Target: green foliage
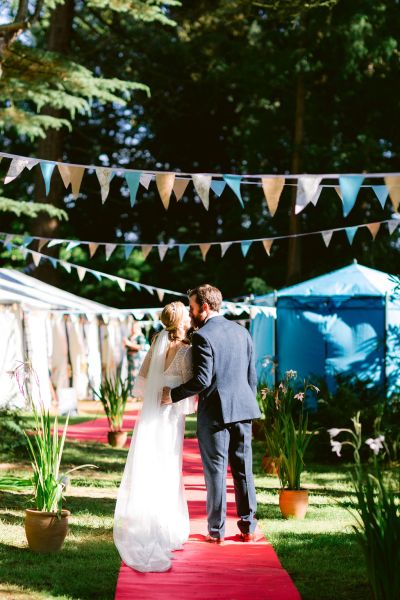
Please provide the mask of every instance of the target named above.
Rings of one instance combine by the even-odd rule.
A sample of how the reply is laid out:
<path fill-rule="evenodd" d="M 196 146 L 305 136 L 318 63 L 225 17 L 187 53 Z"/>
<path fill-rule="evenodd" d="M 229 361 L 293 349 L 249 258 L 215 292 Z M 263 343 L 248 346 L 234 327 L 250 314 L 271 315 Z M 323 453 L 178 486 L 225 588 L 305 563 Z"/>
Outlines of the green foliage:
<path fill-rule="evenodd" d="M 357 501 L 351 506 L 357 517 L 357 523 L 354 527 L 358 540 L 363 550 L 367 568 L 368 577 L 374 600 L 396 600 L 400 595 L 400 573 L 397 566 L 400 559 L 400 481 L 398 470 L 396 479 L 392 478 L 392 473 L 383 470 L 383 466 L 378 456 L 385 443 L 385 436 L 381 434 L 374 439 L 370 438 L 365 442 L 373 452 L 373 460 L 372 465 L 362 466 L 360 458 L 360 449 L 364 442 L 359 412 L 352 419 L 353 429 L 341 428 L 334 428 L 329 430 L 332 448 L 339 456 L 343 445 L 347 445 L 353 448 L 355 465 L 352 479 Z M 342 436 L 344 432 L 346 436 L 344 440 Z M 340 442 L 337 437 L 341 436 Z"/>
<path fill-rule="evenodd" d="M 123 422 L 123 418 L 127 401 L 129 396 L 129 386 L 128 382 L 124 382 L 119 376 L 114 379 L 105 377 L 99 388 L 99 391 L 93 390 L 94 395 L 101 401 L 108 420 L 109 426 L 111 431 L 121 431 Z"/>
<path fill-rule="evenodd" d="M 26 444 L 23 427 L 23 419 L 21 413 L 17 410 L 5 407 L 0 410 L 0 451 L 1 455 L 6 455 L 12 457 L 20 457 L 26 454 Z"/>
<path fill-rule="evenodd" d="M 36 218 L 40 213 L 44 213 L 52 218 L 56 218 L 60 220 L 68 220 L 68 216 L 65 210 L 56 207 L 50 204 L 38 203 L 21 201 L 17 201 L 4 197 L 0 197 L 0 212 L 9 212 L 18 217 L 23 216 L 31 218 Z"/>

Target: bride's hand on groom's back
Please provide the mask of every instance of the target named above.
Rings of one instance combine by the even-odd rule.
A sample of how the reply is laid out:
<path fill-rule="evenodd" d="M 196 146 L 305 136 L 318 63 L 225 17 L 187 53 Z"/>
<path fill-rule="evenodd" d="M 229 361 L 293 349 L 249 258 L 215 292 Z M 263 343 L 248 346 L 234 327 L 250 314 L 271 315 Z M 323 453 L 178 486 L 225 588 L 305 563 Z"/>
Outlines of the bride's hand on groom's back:
<path fill-rule="evenodd" d="M 167 405 L 172 404 L 172 401 L 169 387 L 164 387 L 163 389 L 161 401 L 161 405 Z"/>

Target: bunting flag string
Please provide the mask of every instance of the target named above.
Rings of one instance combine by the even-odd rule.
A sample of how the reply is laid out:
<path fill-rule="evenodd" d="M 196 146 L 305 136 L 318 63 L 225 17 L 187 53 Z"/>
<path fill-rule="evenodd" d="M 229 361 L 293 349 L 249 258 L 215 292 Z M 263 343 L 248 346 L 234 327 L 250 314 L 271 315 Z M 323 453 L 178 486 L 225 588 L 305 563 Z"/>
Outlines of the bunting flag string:
<path fill-rule="evenodd" d="M 87 273 L 92 274 L 97 280 L 108 279 L 117 283 L 124 293 L 127 285 L 133 286 L 136 290 L 140 291 L 144 289 L 152 295 L 157 294 L 159 298 L 164 298 L 165 294 L 187 298 L 185 294 L 172 290 L 141 283 L 117 276 L 72 263 L 64 260 L 49 256 L 40 252 L 29 249 L 24 246 L 9 241 L 3 240 L 3 243 L 8 250 L 14 249 L 18 249 L 22 251 L 25 259 L 30 254 L 36 267 L 40 264 L 41 260 L 46 260 L 50 262 L 55 269 L 58 265 L 62 266 L 69 274 L 73 269 L 76 270 L 79 280 L 83 281 Z"/>
<path fill-rule="evenodd" d="M 123 249 L 126 261 L 135 248 L 141 251 L 146 260 L 150 253 L 155 248 L 161 261 L 164 260 L 169 250 L 177 248 L 180 261 L 183 261 L 187 251 L 192 247 L 199 248 L 204 261 L 209 251 L 212 246 L 220 246 L 222 258 L 231 246 L 240 244 L 243 257 L 246 257 L 251 246 L 256 243 L 262 243 L 268 255 L 270 255 L 272 244 L 277 241 L 293 238 L 321 235 L 326 247 L 328 247 L 335 232 L 345 231 L 351 245 L 359 228 L 368 228 L 374 241 L 382 224 L 387 224 L 391 236 L 400 224 L 400 215 L 394 213 L 390 219 L 351 226 L 346 226 L 317 231 L 250 239 L 233 240 L 220 242 L 201 242 L 183 243 L 175 242 L 150 244 L 136 243 L 119 243 L 99 242 L 80 240 L 71 240 L 59 238 L 50 238 L 35 236 L 23 236 L 21 246 L 26 248 L 33 242 L 37 242 L 37 250 L 39 254 L 46 244 L 48 248 L 64 244 L 69 251 L 77 247 L 86 246 L 91 259 L 100 247 L 104 248 L 105 255 L 107 262 L 118 247 Z M 15 237 L 22 237 L 6 232 L 0 232 L 0 236 L 4 236 L 3 242 L 5 246 L 9 245 Z"/>
<path fill-rule="evenodd" d="M 16 179 L 25 169 L 31 170 L 34 166 L 39 165 L 42 173 L 46 195 L 49 194 L 52 179 L 56 167 L 66 188 L 70 186 L 72 195 L 77 198 L 79 194 L 83 177 L 86 171 L 96 173 L 99 183 L 102 203 L 106 202 L 109 195 L 111 182 L 116 175 L 124 179 L 128 188 L 131 208 L 135 203 L 140 184 L 148 191 L 151 182 L 155 181 L 164 209 L 168 210 L 173 192 L 179 203 L 191 182 L 205 209 L 209 210 L 210 200 L 210 190 L 219 198 L 227 187 L 234 193 L 242 208 L 245 206 L 241 191 L 241 185 L 255 185 L 262 188 L 271 217 L 276 213 L 284 186 L 293 186 L 297 188 L 295 208 L 295 214 L 299 214 L 309 204 L 317 205 L 324 188 L 332 188 L 336 190 L 343 204 L 343 213 L 346 218 L 353 208 L 361 188 L 368 188 L 373 191 L 383 209 L 389 196 L 395 212 L 400 210 L 400 173 L 378 173 L 346 174 L 330 173 L 310 175 L 288 174 L 240 174 L 165 172 L 153 170 L 140 170 L 121 167 L 110 167 L 67 163 L 21 156 L 0 151 L 0 159 L 5 158 L 11 160 L 4 182 L 8 184 Z M 365 183 L 365 179 L 383 179 L 383 184 Z M 327 182 L 334 179 L 333 183 Z"/>

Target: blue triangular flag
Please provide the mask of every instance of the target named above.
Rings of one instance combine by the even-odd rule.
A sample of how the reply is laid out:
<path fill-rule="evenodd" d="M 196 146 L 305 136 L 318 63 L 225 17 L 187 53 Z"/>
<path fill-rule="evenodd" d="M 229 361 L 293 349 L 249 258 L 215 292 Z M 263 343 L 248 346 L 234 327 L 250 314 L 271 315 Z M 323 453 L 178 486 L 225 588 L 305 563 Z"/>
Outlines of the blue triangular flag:
<path fill-rule="evenodd" d="M 91 271 L 91 273 L 98 281 L 102 281 L 102 277 L 100 273 L 96 271 Z"/>
<path fill-rule="evenodd" d="M 183 259 L 189 247 L 189 245 L 187 244 L 180 244 L 178 248 L 180 261 L 182 262 Z"/>
<path fill-rule="evenodd" d="M 243 256 L 246 257 L 247 254 L 250 247 L 252 243 L 252 241 L 242 241 L 241 244 L 241 248 Z"/>
<path fill-rule="evenodd" d="M 128 171 L 130 172 L 125 172 L 125 178 L 127 182 L 129 188 L 130 194 L 130 202 L 132 208 L 135 203 L 136 199 L 136 195 L 139 187 L 141 172 L 134 172 Z"/>
<path fill-rule="evenodd" d="M 47 257 L 50 262 L 55 270 L 57 267 L 57 262 L 55 258 L 49 256 Z"/>
<path fill-rule="evenodd" d="M 339 177 L 340 190 L 341 190 L 343 206 L 343 211 L 344 217 L 347 217 L 354 205 L 360 188 L 365 176 L 360 175 L 346 175 Z"/>
<path fill-rule="evenodd" d="M 29 246 L 29 244 L 33 241 L 33 237 L 27 236 L 23 238 L 23 243 L 22 241 L 23 246 Z"/>
<path fill-rule="evenodd" d="M 212 180 L 210 186 L 212 190 L 216 195 L 220 197 L 226 185 L 226 182 L 222 180 Z"/>
<path fill-rule="evenodd" d="M 384 208 L 385 203 L 387 199 L 389 191 L 386 185 L 373 185 L 372 188 L 380 203 L 382 208 Z"/>
<path fill-rule="evenodd" d="M 128 260 L 133 250 L 134 246 L 131 244 L 125 244 L 124 249 L 125 259 Z"/>
<path fill-rule="evenodd" d="M 41 170 L 43 177 L 45 185 L 46 197 L 49 193 L 50 189 L 50 183 L 52 174 L 55 167 L 55 163 L 51 162 L 41 162 L 40 165 Z"/>
<path fill-rule="evenodd" d="M 234 192 L 238 199 L 242 207 L 244 207 L 244 204 L 241 196 L 240 187 L 241 182 L 242 178 L 241 176 L 233 175 L 225 175 L 223 176 L 225 181 Z"/>
<path fill-rule="evenodd" d="M 346 230 L 346 234 L 348 238 L 350 244 L 352 244 L 356 233 L 358 229 L 358 226 L 353 226 L 355 227 L 347 227 Z"/>

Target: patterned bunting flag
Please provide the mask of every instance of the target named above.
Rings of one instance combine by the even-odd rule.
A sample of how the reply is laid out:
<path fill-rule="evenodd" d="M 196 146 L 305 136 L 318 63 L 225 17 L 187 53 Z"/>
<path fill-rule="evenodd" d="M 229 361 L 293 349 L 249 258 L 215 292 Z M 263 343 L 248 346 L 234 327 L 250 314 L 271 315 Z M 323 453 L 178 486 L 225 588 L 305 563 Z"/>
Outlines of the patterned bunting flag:
<path fill-rule="evenodd" d="M 162 262 L 169 248 L 169 246 L 167 245 L 159 245 L 158 247 L 159 257 Z"/>
<path fill-rule="evenodd" d="M 149 173 L 142 173 L 140 176 L 140 183 L 147 191 L 149 188 L 149 186 L 153 178 L 153 175 Z"/>
<path fill-rule="evenodd" d="M 279 202 L 285 183 L 285 178 L 281 177 L 262 177 L 261 180 L 264 194 L 267 204 L 270 213 L 272 217 L 274 216 L 278 207 Z"/>
<path fill-rule="evenodd" d="M 160 303 L 163 302 L 164 296 L 164 291 L 160 289 L 158 289 L 156 290 Z"/>
<path fill-rule="evenodd" d="M 204 206 L 208 210 L 209 208 L 209 194 L 211 183 L 212 177 L 208 175 L 197 174 L 193 174 L 192 179 L 194 187 Z"/>
<path fill-rule="evenodd" d="M 109 194 L 110 184 L 111 180 L 113 177 L 113 173 L 112 169 L 104 167 L 96 167 L 95 171 L 100 184 L 101 190 L 101 195 L 102 203 L 104 204 Z"/>
<path fill-rule="evenodd" d="M 396 230 L 400 223 L 400 220 L 394 219 L 393 219 L 388 222 L 388 226 L 389 234 L 392 235 L 395 230 Z"/>
<path fill-rule="evenodd" d="M 8 184 L 19 176 L 26 167 L 29 171 L 36 165 L 40 162 L 38 159 L 30 158 L 12 158 L 9 168 L 4 181 L 4 184 Z"/>
<path fill-rule="evenodd" d="M 320 185 L 322 178 L 321 176 L 309 176 L 299 176 L 298 181 L 296 198 L 295 209 L 295 214 L 298 214 L 310 203 L 316 204 L 319 198 L 320 192 L 321 192 Z"/>
<path fill-rule="evenodd" d="M 42 258 L 40 254 L 34 251 L 30 251 L 30 253 L 32 257 L 34 263 L 36 267 L 38 267 L 40 263 L 41 259 Z"/>

